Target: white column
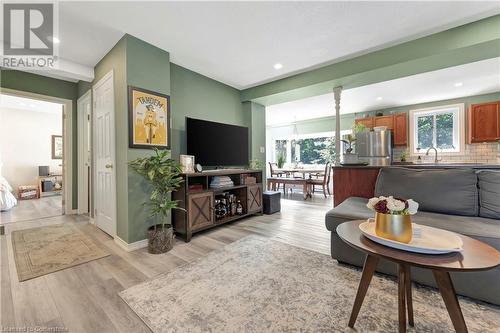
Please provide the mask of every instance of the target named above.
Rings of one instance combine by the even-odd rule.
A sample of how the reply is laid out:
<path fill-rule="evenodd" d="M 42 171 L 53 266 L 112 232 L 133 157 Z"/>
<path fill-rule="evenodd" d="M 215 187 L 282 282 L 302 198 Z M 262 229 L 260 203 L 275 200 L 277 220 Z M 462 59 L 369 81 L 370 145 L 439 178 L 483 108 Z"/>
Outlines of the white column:
<path fill-rule="evenodd" d="M 335 160 L 336 164 L 340 163 L 340 158 L 341 152 L 340 148 L 341 146 L 340 142 L 341 138 L 340 121 L 340 103 L 342 88 L 341 86 L 340 86 L 333 89 L 335 101 L 335 118 L 336 122 L 335 131 L 335 143 L 336 141 L 335 149 L 336 155 Z"/>

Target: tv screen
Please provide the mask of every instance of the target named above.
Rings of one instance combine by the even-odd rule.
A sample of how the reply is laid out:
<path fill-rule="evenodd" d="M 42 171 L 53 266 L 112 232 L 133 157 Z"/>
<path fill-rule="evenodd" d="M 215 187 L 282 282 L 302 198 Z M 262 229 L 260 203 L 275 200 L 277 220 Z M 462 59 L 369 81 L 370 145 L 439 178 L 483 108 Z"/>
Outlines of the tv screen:
<path fill-rule="evenodd" d="M 248 165 L 248 128 L 246 127 L 232 125 L 202 120 L 186 117 L 187 149 L 187 155 L 195 155 L 195 162 L 205 166 L 244 166 Z"/>

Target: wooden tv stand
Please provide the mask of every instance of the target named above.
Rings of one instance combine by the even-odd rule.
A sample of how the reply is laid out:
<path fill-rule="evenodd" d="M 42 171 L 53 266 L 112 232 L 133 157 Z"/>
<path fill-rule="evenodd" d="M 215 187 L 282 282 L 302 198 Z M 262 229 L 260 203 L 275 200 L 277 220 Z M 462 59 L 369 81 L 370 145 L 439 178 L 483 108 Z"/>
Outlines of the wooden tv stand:
<path fill-rule="evenodd" d="M 263 189 L 262 180 L 262 170 L 232 169 L 219 169 L 215 170 L 204 171 L 200 173 L 186 173 L 182 175 L 184 181 L 179 189 L 173 193 L 173 199 L 179 201 L 179 206 L 187 211 L 177 210 L 172 210 L 172 221 L 175 233 L 189 243 L 193 234 L 200 231 L 208 229 L 258 213 L 262 213 L 262 195 Z M 242 204 L 244 212 L 240 215 L 227 216 L 218 220 L 215 215 L 215 198 L 227 192 L 236 195 Z M 232 180 L 235 186 L 220 188 L 210 188 L 210 184 L 214 176 L 229 176 Z M 245 184 L 243 179 L 246 175 L 256 178 L 256 184 Z M 197 185 L 200 189 L 190 191 L 191 185 Z"/>

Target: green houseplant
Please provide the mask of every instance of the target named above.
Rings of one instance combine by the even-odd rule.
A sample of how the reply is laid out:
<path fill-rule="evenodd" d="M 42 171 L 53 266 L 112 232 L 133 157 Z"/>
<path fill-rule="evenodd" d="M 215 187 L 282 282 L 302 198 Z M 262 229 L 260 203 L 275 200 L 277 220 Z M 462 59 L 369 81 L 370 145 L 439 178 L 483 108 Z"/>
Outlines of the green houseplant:
<path fill-rule="evenodd" d="M 139 158 L 129 162 L 129 166 L 137 173 L 143 177 L 151 185 L 151 192 L 148 201 L 143 204 L 150 206 L 151 217 L 160 218 L 160 223 L 155 224 L 148 229 L 148 252 L 155 254 L 167 252 L 172 249 L 174 241 L 174 235 L 172 226 L 168 216 L 172 209 L 183 209 L 178 207 L 178 202 L 171 199 L 171 192 L 179 188 L 183 180 L 180 175 L 181 171 L 179 163 L 170 157 L 170 151 L 166 150 L 160 150 L 155 148 L 153 155 L 147 157 Z"/>
<path fill-rule="evenodd" d="M 280 153 L 277 157 L 277 166 L 279 169 L 283 168 L 284 165 L 286 161 L 285 155 L 282 153 Z"/>

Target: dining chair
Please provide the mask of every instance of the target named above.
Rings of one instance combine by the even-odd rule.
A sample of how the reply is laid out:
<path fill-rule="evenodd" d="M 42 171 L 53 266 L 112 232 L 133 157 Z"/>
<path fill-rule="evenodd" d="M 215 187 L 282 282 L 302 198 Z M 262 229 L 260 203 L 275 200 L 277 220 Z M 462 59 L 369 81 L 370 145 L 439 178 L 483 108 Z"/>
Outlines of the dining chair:
<path fill-rule="evenodd" d="M 330 172 L 331 168 L 329 163 L 326 163 L 324 172 L 322 176 L 323 177 L 313 178 L 309 179 L 308 184 L 309 184 L 311 193 L 315 193 L 315 186 L 321 186 L 322 188 L 323 194 L 326 199 L 327 195 L 327 192 L 329 196 L 330 194 L 329 188 L 328 184 L 330 180 Z"/>

